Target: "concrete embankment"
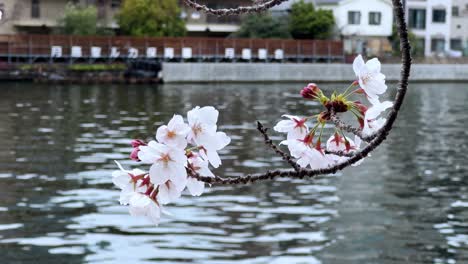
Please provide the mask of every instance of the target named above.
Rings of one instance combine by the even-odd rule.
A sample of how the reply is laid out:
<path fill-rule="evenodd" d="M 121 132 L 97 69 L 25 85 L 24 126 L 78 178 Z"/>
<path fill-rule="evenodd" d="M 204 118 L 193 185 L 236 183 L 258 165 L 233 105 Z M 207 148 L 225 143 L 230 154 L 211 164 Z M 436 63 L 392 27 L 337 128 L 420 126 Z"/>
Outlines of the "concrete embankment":
<path fill-rule="evenodd" d="M 168 83 L 238 82 L 330 82 L 349 81 L 355 77 L 351 64 L 290 64 L 268 63 L 164 63 L 162 75 L 164 82 Z M 414 64 L 412 67 L 410 81 L 459 81 L 461 82 L 468 81 L 468 64 Z M 399 80 L 400 70 L 400 65 L 396 64 L 387 64 L 382 66 L 382 71 L 386 76 L 388 81 L 395 81 Z"/>

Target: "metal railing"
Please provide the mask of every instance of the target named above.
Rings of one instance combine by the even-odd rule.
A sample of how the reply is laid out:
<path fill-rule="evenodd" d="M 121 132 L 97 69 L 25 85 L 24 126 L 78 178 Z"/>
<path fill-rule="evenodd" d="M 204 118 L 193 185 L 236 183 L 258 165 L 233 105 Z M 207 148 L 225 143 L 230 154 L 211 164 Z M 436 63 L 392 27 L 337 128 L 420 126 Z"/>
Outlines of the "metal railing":
<path fill-rule="evenodd" d="M 211 38 L 185 37 L 178 38 L 172 37 L 164 37 L 160 38 L 150 37 L 104 36 L 76 36 L 54 35 L 0 35 L 0 61 L 5 61 L 9 63 L 62 62 L 72 63 L 76 62 L 113 61 L 125 61 L 135 59 L 143 59 L 169 61 L 246 61 L 253 62 L 257 61 L 300 62 L 331 62 L 344 60 L 343 45 L 342 41 L 322 40 L 261 39 Z"/>

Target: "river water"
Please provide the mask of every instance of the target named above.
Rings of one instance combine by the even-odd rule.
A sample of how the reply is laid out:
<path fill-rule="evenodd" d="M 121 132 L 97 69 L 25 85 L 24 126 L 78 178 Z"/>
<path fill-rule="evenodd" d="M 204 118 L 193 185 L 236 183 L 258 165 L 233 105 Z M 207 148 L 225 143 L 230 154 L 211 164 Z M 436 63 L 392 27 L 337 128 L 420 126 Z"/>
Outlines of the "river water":
<path fill-rule="evenodd" d="M 260 120 L 271 128 L 283 113 L 312 114 L 319 106 L 301 99 L 297 94 L 302 85 L 288 84 L 109 86 L 44 85 L 24 83 L 0 83 L 0 263 L 299 263 L 468 263 L 468 165 L 467 158 L 468 91 L 466 83 L 412 84 L 396 127 L 385 143 L 359 167 L 349 168 L 340 173 L 315 180 L 292 180 L 284 179 L 247 186 L 234 187 L 214 186 L 201 197 L 185 196 L 168 208 L 174 216 L 164 218 L 159 227 L 152 226 L 147 220 L 129 216 L 125 207 L 118 205 L 118 191 L 111 182 L 111 172 L 116 169 L 113 160 L 125 160 L 130 150 L 129 139 L 152 137 L 156 127 L 168 121 L 174 113 L 183 113 L 197 105 L 212 105 L 220 109 L 220 129 L 232 136 L 232 143 L 222 152 L 223 166 L 215 172 L 221 176 L 233 176 L 287 166 L 263 144 L 255 129 L 255 120 Z M 328 84 L 322 86 L 325 90 L 346 85 Z M 276 134 L 273 139 L 280 141 L 282 137 Z M 389 90 L 394 93 L 394 83 Z"/>

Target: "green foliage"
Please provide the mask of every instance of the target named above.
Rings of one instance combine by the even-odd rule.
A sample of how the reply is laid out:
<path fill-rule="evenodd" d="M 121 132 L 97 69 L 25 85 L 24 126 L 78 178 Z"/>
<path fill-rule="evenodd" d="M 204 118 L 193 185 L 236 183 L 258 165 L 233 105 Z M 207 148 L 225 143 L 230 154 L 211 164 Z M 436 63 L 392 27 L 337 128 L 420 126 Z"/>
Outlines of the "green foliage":
<path fill-rule="evenodd" d="M 124 0 L 122 4 L 121 9 L 116 18 L 122 33 L 124 34 L 136 36 L 182 36 L 186 34 L 185 23 L 180 17 L 181 11 L 176 0 Z"/>
<path fill-rule="evenodd" d="M 233 34 L 234 37 L 247 38 L 291 38 L 291 35 L 289 31 L 288 21 L 283 17 L 279 18 L 275 18 L 271 16 L 268 12 L 267 14 L 260 14 L 250 15 L 246 17 L 243 21 L 239 30 Z"/>
<path fill-rule="evenodd" d="M 331 36 L 333 28 L 335 24 L 333 13 L 329 10 L 315 9 L 313 3 L 306 3 L 302 0 L 301 1 L 294 3 L 291 8 L 290 21 L 290 27 L 291 33 L 294 38 L 305 39 L 303 38 L 318 39 L 323 39 L 328 38 Z"/>
<path fill-rule="evenodd" d="M 416 36 L 413 32 L 409 31 L 408 34 L 408 38 L 411 44 L 411 55 L 415 57 L 419 57 L 424 56 L 424 44 L 419 41 L 418 40 Z M 392 46 L 393 54 L 395 56 L 399 56 L 401 55 L 400 46 L 400 40 L 397 29 L 395 24 L 394 23 L 392 30 L 392 35 L 388 38 Z"/>
<path fill-rule="evenodd" d="M 98 26 L 97 10 L 94 6 L 82 7 L 78 7 L 72 4 L 68 4 L 65 9 L 63 17 L 59 19 L 58 23 L 60 26 L 60 33 L 70 35 L 96 35 L 100 33 L 104 33 L 104 30 L 99 29 Z"/>
<path fill-rule="evenodd" d="M 77 71 L 122 71 L 126 69 L 127 68 L 125 64 L 74 64 L 68 66 L 68 70 Z"/>

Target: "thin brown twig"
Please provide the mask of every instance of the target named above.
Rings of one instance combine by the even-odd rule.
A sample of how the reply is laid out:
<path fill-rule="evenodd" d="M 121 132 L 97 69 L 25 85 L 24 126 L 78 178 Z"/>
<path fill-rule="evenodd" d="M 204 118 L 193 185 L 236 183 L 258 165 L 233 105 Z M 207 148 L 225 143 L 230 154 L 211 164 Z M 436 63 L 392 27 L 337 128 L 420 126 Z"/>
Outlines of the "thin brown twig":
<path fill-rule="evenodd" d="M 368 142 L 372 141 L 379 133 L 380 132 L 377 132 L 371 135 L 367 136 L 363 134 L 361 129 L 352 126 L 345 123 L 333 112 L 331 112 L 330 116 L 330 120 L 333 122 L 336 127 L 340 129 L 353 134 L 357 136 L 363 140 L 363 141 Z"/>
<path fill-rule="evenodd" d="M 288 163 L 293 167 L 295 171 L 299 171 L 300 170 L 300 166 L 293 159 L 290 155 L 286 153 L 279 149 L 279 147 L 275 145 L 271 139 L 269 137 L 267 133 L 267 128 L 264 127 L 261 122 L 257 121 L 257 130 L 263 135 L 264 139 L 264 143 L 275 151 L 275 153 L 279 155 L 282 159 Z"/>
<path fill-rule="evenodd" d="M 405 20 L 404 10 L 401 1 L 397 0 L 392 0 L 397 27 L 400 38 L 401 59 L 402 65 L 399 83 L 393 106 L 383 127 L 373 136 L 368 145 L 361 150 L 354 153 L 354 155 L 348 159 L 331 167 L 320 169 L 308 169 L 302 168 L 298 171 L 294 170 L 270 170 L 264 173 L 250 174 L 239 177 L 232 177 L 222 178 L 218 176 L 212 177 L 202 176 L 190 169 L 187 169 L 190 176 L 206 183 L 231 184 L 244 184 L 267 180 L 272 180 L 278 177 L 303 178 L 308 177 L 312 178 L 320 175 L 334 173 L 347 167 L 357 162 L 365 157 L 376 148 L 385 140 L 392 128 L 405 97 L 407 89 L 411 65 L 411 57 L 410 53 L 411 47 L 408 38 L 407 26 Z M 187 3 L 192 1 L 185 0 Z"/>
<path fill-rule="evenodd" d="M 274 0 L 262 1 L 258 3 L 254 4 L 250 6 L 242 6 L 235 8 L 230 8 L 216 9 L 210 8 L 203 4 L 199 4 L 192 0 L 184 0 L 184 3 L 188 6 L 197 10 L 216 15 L 220 16 L 233 15 L 237 15 L 247 13 L 257 13 L 268 10 L 272 7 L 279 5 L 288 0 Z"/>

